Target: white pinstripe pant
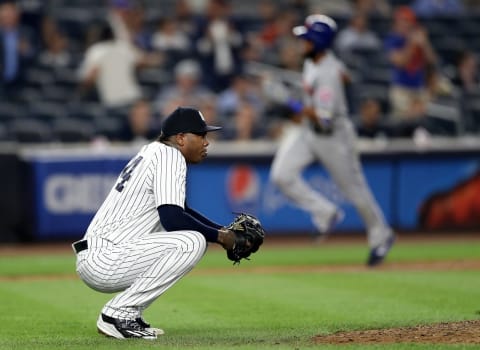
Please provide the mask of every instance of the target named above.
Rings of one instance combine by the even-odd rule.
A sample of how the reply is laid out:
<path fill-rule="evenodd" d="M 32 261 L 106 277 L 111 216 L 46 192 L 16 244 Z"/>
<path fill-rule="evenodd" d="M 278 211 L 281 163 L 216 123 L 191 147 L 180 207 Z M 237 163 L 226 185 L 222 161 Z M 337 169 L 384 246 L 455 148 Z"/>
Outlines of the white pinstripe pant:
<path fill-rule="evenodd" d="M 100 238 L 88 238 L 88 249 L 77 253 L 77 272 L 82 280 L 91 288 L 101 292 L 110 293 L 123 291 L 106 303 L 101 312 L 113 318 L 134 319 L 142 315 L 143 310 L 192 269 L 202 258 L 207 248 L 207 243 L 203 235 L 195 231 L 176 231 L 172 232 L 155 232 L 134 240 L 116 245 Z"/>

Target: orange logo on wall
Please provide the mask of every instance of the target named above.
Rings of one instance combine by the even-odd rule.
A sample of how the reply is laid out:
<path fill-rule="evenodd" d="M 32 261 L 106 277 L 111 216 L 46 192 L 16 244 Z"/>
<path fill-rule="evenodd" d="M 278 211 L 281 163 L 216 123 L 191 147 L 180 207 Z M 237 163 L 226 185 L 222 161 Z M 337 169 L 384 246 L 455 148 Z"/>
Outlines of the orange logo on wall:
<path fill-rule="evenodd" d="M 480 172 L 478 172 L 470 178 L 456 185 L 452 188 L 448 190 L 432 194 L 420 207 L 419 222 L 420 227 L 427 229 L 457 229 L 480 228 Z"/>

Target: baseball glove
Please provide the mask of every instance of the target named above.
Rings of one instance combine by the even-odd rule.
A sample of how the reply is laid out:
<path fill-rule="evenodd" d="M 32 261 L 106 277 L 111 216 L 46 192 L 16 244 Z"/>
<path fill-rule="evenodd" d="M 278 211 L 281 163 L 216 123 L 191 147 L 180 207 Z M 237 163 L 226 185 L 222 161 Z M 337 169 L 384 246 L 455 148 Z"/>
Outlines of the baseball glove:
<path fill-rule="evenodd" d="M 265 235 L 265 231 L 260 222 L 257 218 L 251 215 L 243 213 L 239 213 L 235 218 L 231 224 L 227 228 L 235 234 L 235 242 L 232 249 L 227 250 L 227 258 L 235 263 L 234 264 L 239 264 L 242 259 L 246 259 L 249 260 L 249 256 L 257 251 L 263 242 Z"/>

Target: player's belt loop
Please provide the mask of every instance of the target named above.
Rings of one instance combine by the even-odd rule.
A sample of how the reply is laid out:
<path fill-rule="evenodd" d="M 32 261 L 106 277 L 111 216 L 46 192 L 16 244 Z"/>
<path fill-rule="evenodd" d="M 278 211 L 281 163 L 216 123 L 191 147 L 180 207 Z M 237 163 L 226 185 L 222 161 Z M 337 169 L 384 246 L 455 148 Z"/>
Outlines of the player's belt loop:
<path fill-rule="evenodd" d="M 72 244 L 72 247 L 75 253 L 77 254 L 82 251 L 88 249 L 88 244 L 87 240 L 80 240 L 82 241 L 78 241 Z"/>

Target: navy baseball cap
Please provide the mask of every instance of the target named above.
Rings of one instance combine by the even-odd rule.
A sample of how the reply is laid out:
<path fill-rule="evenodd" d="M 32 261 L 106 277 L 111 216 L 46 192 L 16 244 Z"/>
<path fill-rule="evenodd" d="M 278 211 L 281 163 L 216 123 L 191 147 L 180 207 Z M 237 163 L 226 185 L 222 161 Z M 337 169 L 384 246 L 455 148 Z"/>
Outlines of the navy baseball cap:
<path fill-rule="evenodd" d="M 185 107 L 179 107 L 169 115 L 164 121 L 162 125 L 162 136 L 167 137 L 181 133 L 194 133 L 198 134 L 221 129 L 221 127 L 207 125 L 201 112 L 193 108 Z"/>

